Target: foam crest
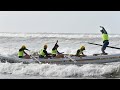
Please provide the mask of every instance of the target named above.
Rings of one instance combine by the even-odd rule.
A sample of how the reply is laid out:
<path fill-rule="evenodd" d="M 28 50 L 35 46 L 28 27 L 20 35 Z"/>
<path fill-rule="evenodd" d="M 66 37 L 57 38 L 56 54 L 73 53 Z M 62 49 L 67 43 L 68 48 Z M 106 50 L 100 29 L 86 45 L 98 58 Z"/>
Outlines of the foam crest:
<path fill-rule="evenodd" d="M 69 77 L 70 78 L 84 78 L 88 77 L 90 78 L 109 77 L 116 77 L 114 76 L 119 75 L 120 69 L 120 63 L 116 63 L 103 65 L 99 65 L 87 64 L 82 66 L 70 65 L 64 65 L 48 64 L 28 64 L 16 63 L 10 64 L 12 63 L 0 63 L 0 73 L 5 74 L 19 75 L 24 76 L 34 76 L 45 77 L 49 77 L 53 78 L 51 77 L 67 78 Z"/>

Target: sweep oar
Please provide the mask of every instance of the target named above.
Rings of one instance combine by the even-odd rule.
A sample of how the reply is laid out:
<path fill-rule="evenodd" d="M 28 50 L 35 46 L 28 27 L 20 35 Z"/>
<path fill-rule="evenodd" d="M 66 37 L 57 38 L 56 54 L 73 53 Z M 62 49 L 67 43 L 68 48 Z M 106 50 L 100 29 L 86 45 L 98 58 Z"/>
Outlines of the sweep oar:
<path fill-rule="evenodd" d="M 96 45 L 101 46 L 102 46 L 104 45 L 93 43 L 88 42 L 88 44 Z M 120 48 L 111 46 L 107 46 L 107 47 L 115 49 L 120 49 Z"/>

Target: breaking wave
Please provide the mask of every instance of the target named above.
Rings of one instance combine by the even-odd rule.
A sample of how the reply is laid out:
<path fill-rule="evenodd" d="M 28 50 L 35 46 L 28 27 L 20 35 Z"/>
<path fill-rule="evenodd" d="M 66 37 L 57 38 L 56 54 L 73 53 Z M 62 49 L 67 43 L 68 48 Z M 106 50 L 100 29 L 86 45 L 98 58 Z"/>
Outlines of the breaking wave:
<path fill-rule="evenodd" d="M 64 65 L 48 64 L 30 64 L 14 63 L 0 63 L 0 74 L 8 74 L 16 76 L 18 75 L 20 76 L 24 76 L 22 77 L 26 76 L 30 77 L 31 76 L 36 76 L 36 78 L 41 77 L 39 78 L 43 77 L 46 78 L 44 77 L 59 78 L 57 77 L 62 78 L 117 78 L 120 74 L 119 75 L 120 71 L 120 63 L 115 63 L 103 65 L 99 65 L 87 64 L 82 66 L 70 65 Z"/>

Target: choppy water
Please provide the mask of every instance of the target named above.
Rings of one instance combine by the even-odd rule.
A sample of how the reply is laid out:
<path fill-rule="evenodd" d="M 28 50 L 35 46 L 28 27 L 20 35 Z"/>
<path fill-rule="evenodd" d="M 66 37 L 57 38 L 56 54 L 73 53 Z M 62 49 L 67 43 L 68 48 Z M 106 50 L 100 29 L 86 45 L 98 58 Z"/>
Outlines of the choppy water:
<path fill-rule="evenodd" d="M 32 64 L 12 63 L 0 63 L 0 79 L 42 79 L 46 78 L 51 79 L 57 79 L 61 78 L 66 79 L 73 78 L 77 79 L 102 78 L 100 79 L 109 78 L 120 78 L 120 74 L 119 76 L 120 70 L 120 62 L 113 62 L 115 63 L 101 64 L 86 64 L 81 66 L 71 65 L 66 65 L 46 64 Z M 57 49 L 61 52 L 63 52 L 69 54 L 75 54 L 78 48 L 80 48 L 81 45 L 85 45 L 86 49 L 86 50 L 84 53 L 88 55 L 91 55 L 95 53 L 101 53 L 101 47 L 99 46 L 90 45 L 87 43 L 85 42 L 92 42 L 102 44 L 101 35 L 97 34 L 84 34 L 66 33 L 68 34 L 62 33 L 0 33 L 0 55 L 10 57 L 16 57 L 18 50 L 23 44 L 27 46 L 32 52 L 37 52 L 42 48 L 44 44 L 47 44 L 48 46 L 48 52 L 50 52 L 56 41 L 56 40 L 60 41 L 58 43 L 60 47 Z M 120 35 L 109 35 L 110 39 L 110 45 L 113 46 L 120 47 Z M 110 54 L 116 54 L 120 53 L 120 50 L 108 48 L 105 50 Z"/>

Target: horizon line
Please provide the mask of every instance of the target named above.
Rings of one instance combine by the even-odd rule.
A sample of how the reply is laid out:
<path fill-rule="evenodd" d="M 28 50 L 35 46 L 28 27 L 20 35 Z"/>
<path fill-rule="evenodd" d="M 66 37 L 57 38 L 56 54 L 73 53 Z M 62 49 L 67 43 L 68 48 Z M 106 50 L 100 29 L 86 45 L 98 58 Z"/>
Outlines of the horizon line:
<path fill-rule="evenodd" d="M 79 34 L 77 33 L 82 34 L 90 34 L 88 33 L 87 33 L 83 32 L 85 33 L 75 32 L 0 32 L 1 33 L 54 33 L 52 34 L 57 33 L 69 33 L 67 34 L 71 33 L 74 34 L 72 33 Z M 92 33 L 95 34 L 100 34 L 98 33 Z"/>

